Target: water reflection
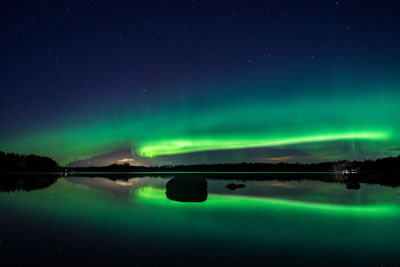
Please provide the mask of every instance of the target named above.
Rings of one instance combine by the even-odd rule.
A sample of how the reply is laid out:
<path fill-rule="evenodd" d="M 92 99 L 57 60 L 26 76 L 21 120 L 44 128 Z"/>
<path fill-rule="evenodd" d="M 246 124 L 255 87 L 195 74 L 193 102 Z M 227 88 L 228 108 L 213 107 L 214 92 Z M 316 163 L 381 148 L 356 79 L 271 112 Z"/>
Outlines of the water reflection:
<path fill-rule="evenodd" d="M 42 175 L 44 174 L 37 175 L 32 174 L 28 175 L 2 175 L 0 178 L 0 192 L 28 191 L 29 191 L 47 188 L 56 182 L 58 177 L 57 175 Z"/>
<path fill-rule="evenodd" d="M 292 181 L 284 181 L 276 174 L 258 176 L 257 180 L 246 180 L 244 188 L 232 191 L 225 187 L 229 183 L 239 184 L 243 181 L 232 179 L 235 175 L 229 174 L 215 176 L 207 174 L 186 174 L 144 175 L 126 174 L 117 178 L 105 178 L 97 175 L 92 177 L 60 177 L 55 183 L 55 177 L 40 177 L 12 178 L 12 188 L 2 179 L 2 191 L 31 189 L 48 188 L 29 192 L 0 193 L 0 254 L 4 256 L 0 265 L 23 266 L 30 264 L 56 266 L 63 265 L 162 266 L 167 262 L 174 266 L 204 266 L 227 265 L 245 266 L 254 261 L 265 262 L 267 250 L 270 265 L 299 265 L 310 266 L 309 259 L 313 259 L 316 266 L 341 265 L 346 257 L 345 265 L 388 265 L 398 263 L 398 250 L 400 211 L 400 189 L 362 184 L 358 191 L 345 189 L 356 185 L 345 183 L 330 183 L 317 181 L 295 180 L 311 176 L 292 174 Z M 192 203 L 186 201 L 204 201 Z"/>
<path fill-rule="evenodd" d="M 346 183 L 346 188 L 349 190 L 359 190 L 361 187 L 360 183 L 356 182 L 350 182 Z"/>
<path fill-rule="evenodd" d="M 65 178 L 68 182 L 75 185 L 79 185 L 91 188 L 100 190 L 117 196 L 121 196 L 127 198 L 129 197 L 130 193 L 140 187 L 144 186 L 148 183 L 148 179 L 146 177 L 121 179 L 113 179 L 101 177 L 69 177 Z"/>

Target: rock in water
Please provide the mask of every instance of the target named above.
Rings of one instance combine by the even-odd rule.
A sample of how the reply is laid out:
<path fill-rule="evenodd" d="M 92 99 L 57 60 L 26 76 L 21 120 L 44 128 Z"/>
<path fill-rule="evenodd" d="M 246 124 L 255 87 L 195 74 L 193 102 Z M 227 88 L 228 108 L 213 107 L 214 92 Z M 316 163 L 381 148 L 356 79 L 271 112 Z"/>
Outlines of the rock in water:
<path fill-rule="evenodd" d="M 243 184 L 239 184 L 231 183 L 225 186 L 232 191 L 236 190 L 237 189 L 243 188 L 246 186 Z"/>
<path fill-rule="evenodd" d="M 192 177 L 179 177 L 171 179 L 167 182 L 166 189 L 166 195 L 169 199 L 182 202 L 202 202 L 206 200 L 208 195 L 207 188 L 207 183 L 206 179 L 202 178 Z"/>

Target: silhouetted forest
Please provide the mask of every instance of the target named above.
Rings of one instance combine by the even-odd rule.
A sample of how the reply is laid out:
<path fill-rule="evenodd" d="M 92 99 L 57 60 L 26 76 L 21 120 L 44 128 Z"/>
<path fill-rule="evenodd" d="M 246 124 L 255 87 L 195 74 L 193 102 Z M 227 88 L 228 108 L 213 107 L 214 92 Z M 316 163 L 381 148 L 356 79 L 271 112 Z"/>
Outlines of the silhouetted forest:
<path fill-rule="evenodd" d="M 36 155 L 23 155 L 12 153 L 5 153 L 0 151 L 0 172 L 51 172 L 56 171 L 60 168 L 56 162 L 52 159 L 48 157 L 44 157 Z"/>

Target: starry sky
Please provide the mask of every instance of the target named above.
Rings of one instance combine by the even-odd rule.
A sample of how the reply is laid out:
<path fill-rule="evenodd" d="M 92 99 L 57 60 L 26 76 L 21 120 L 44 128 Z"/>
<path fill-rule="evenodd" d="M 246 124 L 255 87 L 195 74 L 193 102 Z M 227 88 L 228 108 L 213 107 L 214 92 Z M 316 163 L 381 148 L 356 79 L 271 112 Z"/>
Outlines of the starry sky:
<path fill-rule="evenodd" d="M 0 1 L 0 150 L 8 152 L 31 153 L 50 156 L 65 166 L 82 166 L 124 163 L 141 165 L 240 162 L 314 162 L 347 159 L 366 159 L 400 154 L 400 34 L 399 1 L 335 1 L 299 0 L 283 1 L 140 1 Z"/>

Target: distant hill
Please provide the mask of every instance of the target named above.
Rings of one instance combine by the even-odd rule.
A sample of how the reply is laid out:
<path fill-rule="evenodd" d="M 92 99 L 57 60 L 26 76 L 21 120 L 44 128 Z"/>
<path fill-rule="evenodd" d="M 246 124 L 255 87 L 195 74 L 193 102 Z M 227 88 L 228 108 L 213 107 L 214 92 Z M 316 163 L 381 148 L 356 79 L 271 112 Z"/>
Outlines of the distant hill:
<path fill-rule="evenodd" d="M 59 166 L 56 161 L 48 157 L 44 157 L 36 155 L 24 155 L 13 153 L 6 153 L 0 151 L 0 172 L 49 172 L 58 171 L 60 167 Z"/>

